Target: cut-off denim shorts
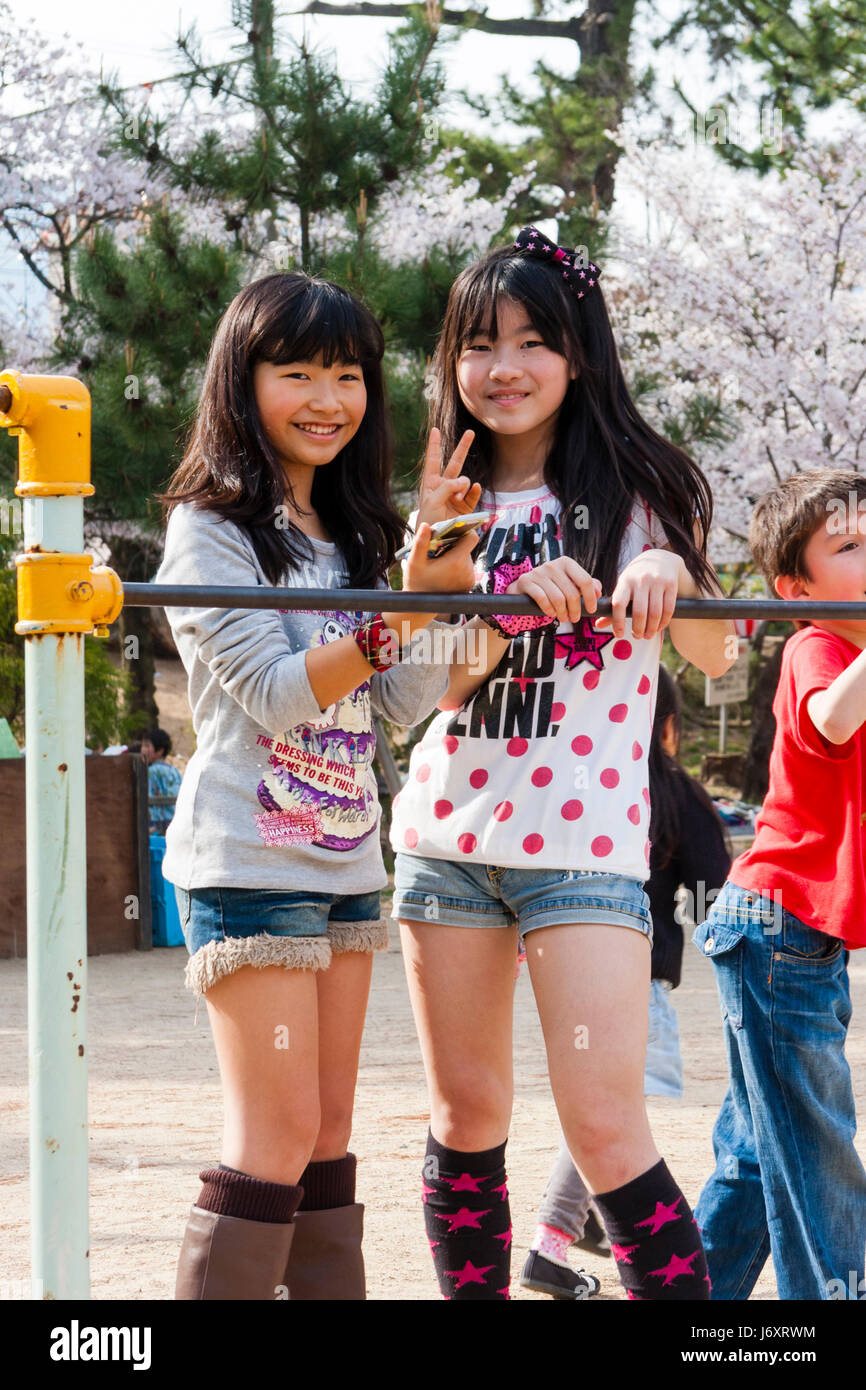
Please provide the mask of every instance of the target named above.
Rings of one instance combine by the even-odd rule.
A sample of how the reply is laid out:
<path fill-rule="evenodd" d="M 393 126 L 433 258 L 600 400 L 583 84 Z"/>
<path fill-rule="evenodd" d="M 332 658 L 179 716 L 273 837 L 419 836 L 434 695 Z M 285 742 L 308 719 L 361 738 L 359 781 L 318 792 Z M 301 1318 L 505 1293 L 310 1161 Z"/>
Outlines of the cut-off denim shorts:
<path fill-rule="evenodd" d="M 387 925 L 380 917 L 380 892 L 343 895 L 323 892 L 268 890 L 220 887 L 186 889 L 174 886 L 182 929 L 189 956 L 185 984 L 198 995 L 203 993 L 221 978 L 248 964 L 258 968 L 276 964 L 288 969 L 327 969 L 333 953 L 382 950 L 388 943 Z"/>
<path fill-rule="evenodd" d="M 594 923 L 630 927 L 642 933 L 652 944 L 652 924 L 649 901 L 641 880 L 622 875 L 587 870 L 515 869 L 471 862 L 461 863 L 398 852 L 395 856 L 393 918 L 416 922 L 428 922 L 477 928 L 518 926 L 521 936 L 536 928 L 558 925 Z"/>

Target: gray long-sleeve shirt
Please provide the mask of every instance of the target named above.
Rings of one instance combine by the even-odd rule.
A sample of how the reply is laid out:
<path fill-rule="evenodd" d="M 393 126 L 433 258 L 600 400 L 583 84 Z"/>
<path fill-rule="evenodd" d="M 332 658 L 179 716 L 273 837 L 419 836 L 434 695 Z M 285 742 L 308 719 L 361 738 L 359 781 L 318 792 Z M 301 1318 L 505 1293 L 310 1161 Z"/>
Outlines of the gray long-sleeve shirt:
<path fill-rule="evenodd" d="M 430 624 L 443 630 L 443 638 L 423 646 L 417 633 L 399 666 L 379 674 L 323 712 L 313 694 L 306 671 L 305 651 L 351 632 L 366 615 L 339 611 L 299 611 L 168 607 L 166 613 L 186 671 L 197 747 L 185 771 L 162 865 L 166 879 L 183 887 L 225 887 L 365 893 L 387 884 L 378 831 L 380 811 L 372 762 L 375 746 L 373 711 L 400 725 L 419 722 L 434 708 L 448 686 L 448 667 L 421 658 L 448 653 L 448 624 Z M 247 532 L 214 513 L 184 502 L 173 509 L 167 526 L 164 557 L 154 581 L 159 584 L 268 585 Z M 335 590 L 347 585 L 345 566 L 335 544 L 312 540 L 314 560 L 283 576 L 282 586 Z"/>

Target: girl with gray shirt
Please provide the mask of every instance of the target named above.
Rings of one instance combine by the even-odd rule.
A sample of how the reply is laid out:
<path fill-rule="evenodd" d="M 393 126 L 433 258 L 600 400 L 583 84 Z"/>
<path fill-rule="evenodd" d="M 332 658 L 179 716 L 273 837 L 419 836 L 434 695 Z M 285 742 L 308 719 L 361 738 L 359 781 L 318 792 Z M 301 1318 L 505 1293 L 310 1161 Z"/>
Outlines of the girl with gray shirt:
<path fill-rule="evenodd" d="M 412 725 L 432 710 L 448 684 L 448 624 L 436 643 L 417 637 L 435 616 L 347 611 L 228 610 L 206 606 L 166 609 L 188 680 L 197 746 L 185 772 L 168 838 L 163 872 L 175 886 L 189 959 L 186 984 L 206 1001 L 225 1099 L 222 1162 L 204 1170 L 182 1243 L 175 1296 L 183 1300 L 363 1299 L 362 1206 L 355 1201 L 355 1157 L 347 1151 L 373 951 L 388 944 L 378 896 L 387 881 L 381 853 L 372 715 Z M 184 457 L 162 498 L 168 526 L 157 583 L 318 588 L 384 588 L 404 526 L 389 497 L 390 451 L 382 370 L 383 336 L 371 314 L 348 292 L 327 282 L 291 273 L 268 276 L 244 288 L 226 310 L 210 350 L 196 422 Z M 435 561 L 428 558 L 429 527 L 421 525 L 404 570 L 404 588 L 427 592 L 469 590 L 475 531 Z M 439 648 L 443 665 L 426 659 Z"/>

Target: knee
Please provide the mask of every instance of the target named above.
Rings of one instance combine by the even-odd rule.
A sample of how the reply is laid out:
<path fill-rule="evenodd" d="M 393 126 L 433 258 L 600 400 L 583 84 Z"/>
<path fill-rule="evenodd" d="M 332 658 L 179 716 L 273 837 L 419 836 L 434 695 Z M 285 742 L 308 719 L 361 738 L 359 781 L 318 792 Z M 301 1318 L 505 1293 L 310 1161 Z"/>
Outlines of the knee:
<path fill-rule="evenodd" d="M 499 1145 L 507 1136 L 510 1120 L 512 1101 L 511 1089 L 495 1076 L 476 1072 L 463 1074 L 446 1087 L 441 1087 L 434 1099 L 431 1128 L 437 1140 L 448 1147 L 465 1152 L 479 1151 Z"/>
<path fill-rule="evenodd" d="M 310 1160 L 318 1162 L 342 1157 L 347 1153 L 351 1136 L 353 1115 L 352 1106 L 324 1107 Z"/>

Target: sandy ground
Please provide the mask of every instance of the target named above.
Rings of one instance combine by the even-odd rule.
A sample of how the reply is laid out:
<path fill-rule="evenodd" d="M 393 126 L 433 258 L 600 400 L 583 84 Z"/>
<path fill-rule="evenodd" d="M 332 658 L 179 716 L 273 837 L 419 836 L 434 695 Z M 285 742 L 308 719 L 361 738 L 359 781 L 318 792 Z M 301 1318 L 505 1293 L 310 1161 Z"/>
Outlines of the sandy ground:
<path fill-rule="evenodd" d="M 183 986 L 184 947 L 89 959 L 89 1036 L 92 1288 L 95 1299 L 168 1299 L 172 1297 L 174 1267 L 189 1205 L 198 1193 L 197 1171 L 218 1159 L 221 1118 L 217 1067 L 204 1007 L 193 1027 L 194 1004 Z M 360 1072 L 353 1149 L 359 1155 L 359 1199 L 367 1205 L 366 1253 L 370 1299 L 421 1300 L 438 1298 L 420 1207 L 420 1169 L 426 1131 L 426 1088 L 395 934 L 389 951 L 377 956 Z M 687 1090 L 681 1102 L 652 1097 L 649 1102 L 656 1140 L 693 1206 L 711 1165 L 711 1128 L 724 1090 L 725 1064 L 712 967 L 688 946 L 682 987 L 673 995 L 679 1014 Z M 0 961 L 0 1114 L 0 1178 L 4 1232 L 0 1257 L 0 1281 L 29 1277 L 27 1143 L 26 967 L 22 961 Z M 517 985 L 515 1025 L 516 1101 L 507 1161 L 514 1219 L 513 1297 L 534 1298 L 517 1287 L 517 1277 L 534 1228 L 534 1211 L 557 1145 L 558 1126 L 546 1079 L 544 1050 L 526 970 Z M 856 1011 L 848 1045 L 860 1120 L 859 1150 L 866 1159 L 866 953 L 858 954 L 850 970 Z M 581 1263 L 602 1279 L 602 1297 L 617 1299 L 622 1295 L 611 1261 L 581 1255 Z M 755 1294 L 759 1299 L 775 1299 L 773 1268 L 768 1263 Z"/>

